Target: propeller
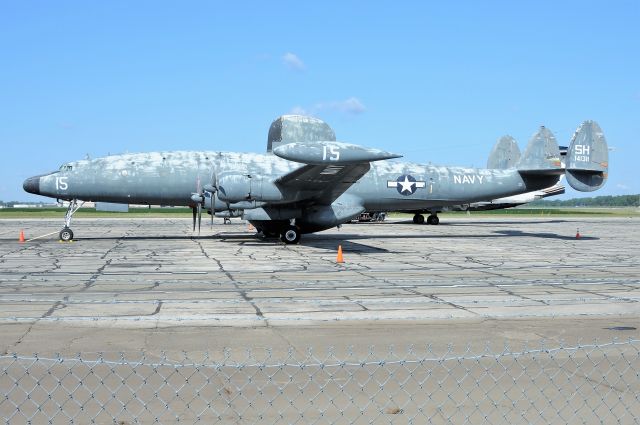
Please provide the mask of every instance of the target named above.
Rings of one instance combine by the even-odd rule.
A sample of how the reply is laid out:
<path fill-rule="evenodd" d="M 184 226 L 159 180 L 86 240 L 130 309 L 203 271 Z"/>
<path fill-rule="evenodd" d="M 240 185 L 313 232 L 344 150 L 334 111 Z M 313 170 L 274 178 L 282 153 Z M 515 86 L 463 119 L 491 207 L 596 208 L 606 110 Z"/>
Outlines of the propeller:
<path fill-rule="evenodd" d="M 211 213 L 211 220 L 210 224 L 213 228 L 213 220 L 215 212 L 216 197 L 215 194 L 217 191 L 217 173 L 215 167 L 212 174 L 211 183 L 201 187 L 200 175 L 197 176 L 196 187 L 197 191 L 192 194 L 191 198 L 195 205 L 196 206 L 192 209 L 193 217 L 193 230 L 195 233 L 196 227 L 196 220 L 198 227 L 198 236 L 201 231 L 202 208 L 207 206 L 206 203 L 207 193 L 209 194 Z"/>
<path fill-rule="evenodd" d="M 192 208 L 193 224 L 193 230 L 195 233 L 196 227 L 196 219 L 198 224 L 198 234 L 200 234 L 201 224 L 202 205 L 203 201 L 203 196 L 199 194 L 194 193 L 191 198 L 196 205 Z"/>
<path fill-rule="evenodd" d="M 205 185 L 204 190 L 210 194 L 210 200 L 211 206 L 210 204 L 211 214 L 210 224 L 211 230 L 213 227 L 214 218 L 215 212 L 216 201 L 217 183 L 218 179 L 217 172 L 217 167 L 214 165 L 211 178 L 211 184 Z"/>
<path fill-rule="evenodd" d="M 196 225 L 196 218 L 198 223 L 198 235 L 200 235 L 201 226 L 201 222 L 202 206 L 204 202 L 204 193 L 201 189 L 200 184 L 200 178 L 198 174 L 196 185 L 197 192 L 192 193 L 191 200 L 197 205 L 192 209 L 193 225 L 193 230 L 195 233 Z"/>
<path fill-rule="evenodd" d="M 213 229 L 213 224 L 215 212 L 215 196 L 216 198 L 215 192 L 211 192 L 211 211 L 210 228 Z"/>

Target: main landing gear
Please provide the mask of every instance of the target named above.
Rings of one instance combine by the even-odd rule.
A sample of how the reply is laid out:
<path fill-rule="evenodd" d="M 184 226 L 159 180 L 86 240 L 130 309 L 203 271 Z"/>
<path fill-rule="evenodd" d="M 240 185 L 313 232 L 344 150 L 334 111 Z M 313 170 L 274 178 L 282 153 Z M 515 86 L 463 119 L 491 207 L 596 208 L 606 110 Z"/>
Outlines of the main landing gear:
<path fill-rule="evenodd" d="M 73 240 L 73 232 L 70 228 L 71 220 L 73 215 L 84 203 L 84 201 L 78 201 L 76 198 L 70 201 L 68 209 L 65 215 L 65 224 L 63 228 L 59 234 L 60 240 L 67 242 Z"/>
<path fill-rule="evenodd" d="M 300 231 L 296 226 L 290 225 L 283 229 L 280 236 L 280 240 L 286 244 L 296 244 L 300 241 L 301 235 Z"/>
<path fill-rule="evenodd" d="M 282 243 L 289 244 L 296 244 L 300 241 L 302 233 L 301 229 L 295 225 L 295 220 L 264 221 L 259 221 L 251 222 L 257 230 L 256 236 L 262 239 L 279 238 Z"/>
<path fill-rule="evenodd" d="M 436 213 L 432 213 L 432 214 L 428 216 L 426 220 L 427 224 L 434 225 L 438 225 L 439 223 L 439 219 Z M 418 224 L 424 224 L 425 220 L 424 216 L 421 214 L 415 214 L 413 217 L 413 223 Z"/>

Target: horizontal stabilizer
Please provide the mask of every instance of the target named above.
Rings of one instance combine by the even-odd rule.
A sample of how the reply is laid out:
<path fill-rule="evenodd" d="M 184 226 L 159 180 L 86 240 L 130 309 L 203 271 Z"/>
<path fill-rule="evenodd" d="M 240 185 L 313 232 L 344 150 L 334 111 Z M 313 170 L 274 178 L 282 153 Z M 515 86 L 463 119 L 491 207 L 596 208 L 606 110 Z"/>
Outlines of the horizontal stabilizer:
<path fill-rule="evenodd" d="M 563 172 L 560 156 L 560 151 L 555 137 L 552 132 L 542 125 L 536 134 L 531 138 L 524 152 L 517 165 L 518 172 L 524 175 L 528 174 L 533 175 L 561 175 Z"/>
<path fill-rule="evenodd" d="M 593 121 L 584 121 L 573 135 L 567 154 L 566 166 L 567 182 L 576 190 L 587 192 L 594 191 L 602 187 L 607 179 L 608 169 L 608 146 L 606 140 L 602 131 L 597 123 Z"/>
<path fill-rule="evenodd" d="M 493 148 L 487 162 L 487 168 L 492 169 L 506 169 L 515 167 L 521 157 L 521 153 L 516 141 L 513 137 L 507 135 L 500 138 Z"/>
<path fill-rule="evenodd" d="M 376 149 L 368 148 L 352 144 L 330 141 L 315 141 L 313 142 L 295 142 L 279 146 L 273 149 L 273 153 L 278 156 L 285 159 L 296 162 L 313 165 L 325 165 L 332 164 L 339 165 L 368 163 L 368 162 L 398 158 L 403 156 Z"/>

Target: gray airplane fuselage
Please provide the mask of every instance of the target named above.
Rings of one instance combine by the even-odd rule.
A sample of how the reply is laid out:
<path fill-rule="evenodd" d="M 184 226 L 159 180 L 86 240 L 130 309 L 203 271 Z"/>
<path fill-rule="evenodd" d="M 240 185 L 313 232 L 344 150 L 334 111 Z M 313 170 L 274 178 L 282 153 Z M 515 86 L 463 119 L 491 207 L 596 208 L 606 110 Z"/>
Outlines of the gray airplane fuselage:
<path fill-rule="evenodd" d="M 209 151 L 197 152 L 157 152 L 117 155 L 63 164 L 57 172 L 29 178 L 22 185 L 27 192 L 70 201 L 60 239 L 67 240 L 74 238 L 69 223 L 81 200 L 110 203 L 188 206 L 193 207 L 193 229 L 200 222 L 203 210 L 225 217 L 242 217 L 254 225 L 258 232 L 266 237 L 279 236 L 285 244 L 299 243 L 301 233 L 312 233 L 340 225 L 366 211 L 413 211 L 415 224 L 424 222 L 423 212 L 431 212 L 427 223 L 438 224 L 436 213 L 445 207 L 501 198 L 547 188 L 555 184 L 563 173 L 571 186 L 581 191 L 596 191 L 605 183 L 608 170 L 607 144 L 601 129 L 594 121 L 585 121 L 575 132 L 568 150 L 566 167 L 562 167 L 559 148 L 555 136 L 543 126 L 533 135 L 521 157 L 515 161 L 512 137 L 501 139 L 496 154 L 498 168 L 480 169 L 426 165 L 396 161 L 401 155 L 373 148 L 337 141 L 333 129 L 318 118 L 296 115 L 283 115 L 272 122 L 268 133 L 266 154 Z"/>
<path fill-rule="evenodd" d="M 251 203 L 268 201 L 270 205 L 289 204 L 305 200 L 305 190 L 280 190 L 276 181 L 279 177 L 303 166 L 299 163 L 286 160 L 271 154 L 178 151 L 115 155 L 96 159 L 75 161 L 63 165 L 59 171 L 29 179 L 25 183 L 25 190 L 50 197 L 67 200 L 75 199 L 117 203 L 195 206 L 191 195 L 210 182 L 213 176 L 231 173 L 250 176 L 253 185 L 260 181 L 266 196 L 254 189 L 254 194 L 229 202 L 216 201 L 215 210 L 222 211 L 238 205 L 251 208 Z M 395 161 L 380 161 L 371 164 L 370 170 L 346 190 L 344 195 L 352 196 L 367 210 L 411 211 L 502 197 L 548 187 L 559 181 L 556 175 L 527 178 L 514 169 L 501 170 L 435 166 Z"/>

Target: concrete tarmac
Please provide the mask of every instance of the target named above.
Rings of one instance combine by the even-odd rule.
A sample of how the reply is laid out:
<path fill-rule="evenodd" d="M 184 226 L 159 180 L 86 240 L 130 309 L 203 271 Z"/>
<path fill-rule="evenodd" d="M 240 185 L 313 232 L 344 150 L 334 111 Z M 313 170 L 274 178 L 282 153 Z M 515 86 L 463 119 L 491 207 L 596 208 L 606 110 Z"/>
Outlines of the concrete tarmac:
<path fill-rule="evenodd" d="M 190 352 L 219 351 L 223 346 L 235 349 L 271 347 L 277 350 L 355 346 L 356 350 L 395 345 L 467 346 L 536 344 L 545 339 L 547 344 L 604 341 L 614 338 L 640 338 L 640 242 L 639 218 L 469 217 L 442 219 L 440 226 L 418 225 L 406 220 L 347 225 L 313 235 L 304 235 L 300 245 L 285 245 L 276 240 L 259 241 L 245 223 L 203 225 L 201 236 L 193 235 L 189 219 L 75 219 L 72 226 L 77 239 L 69 244 L 57 241 L 62 220 L 0 220 L 0 353 L 32 354 L 94 352 Z M 21 228 L 27 239 L 57 232 L 25 243 L 17 243 Z M 342 245 L 345 263 L 336 263 L 337 245 Z"/>

